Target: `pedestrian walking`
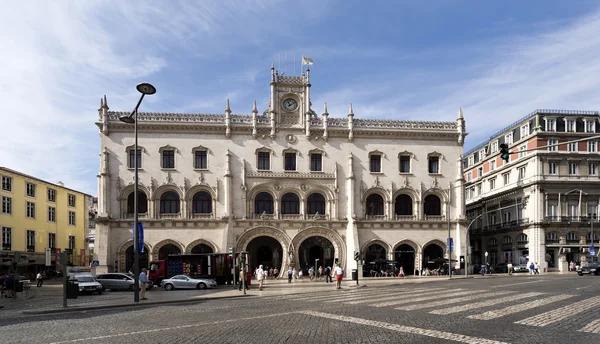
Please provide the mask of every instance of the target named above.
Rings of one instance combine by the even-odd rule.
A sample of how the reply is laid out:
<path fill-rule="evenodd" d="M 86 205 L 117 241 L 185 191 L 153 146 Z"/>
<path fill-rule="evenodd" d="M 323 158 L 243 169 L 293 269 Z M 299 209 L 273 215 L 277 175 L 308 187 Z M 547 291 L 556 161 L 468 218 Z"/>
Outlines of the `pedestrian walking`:
<path fill-rule="evenodd" d="M 293 270 L 291 266 L 288 269 L 287 273 L 288 275 L 288 283 L 291 283 L 292 282 L 293 274 Z"/>
<path fill-rule="evenodd" d="M 140 300 L 147 300 L 147 298 L 145 296 L 147 284 L 148 283 L 147 270 L 146 268 L 143 268 L 139 276 L 140 289 Z"/>
<path fill-rule="evenodd" d="M 398 277 L 405 277 L 405 273 L 402 266 L 401 266 L 399 270 Z"/>
<path fill-rule="evenodd" d="M 263 269 L 263 265 L 260 265 L 256 272 L 256 276 L 258 281 L 259 281 L 259 291 L 262 291 L 265 272 Z"/>
<path fill-rule="evenodd" d="M 507 265 L 508 273 L 510 275 L 512 275 L 513 271 L 513 267 L 512 263 L 509 262 Z"/>
<path fill-rule="evenodd" d="M 332 271 L 331 267 L 327 266 L 325 269 L 325 275 L 326 283 L 332 283 L 332 279 L 331 275 Z"/>
<path fill-rule="evenodd" d="M 37 283 L 37 287 L 41 287 L 43 283 L 43 276 L 41 272 L 38 272 L 36 277 Z"/>
<path fill-rule="evenodd" d="M 239 291 L 243 290 L 242 289 L 242 286 L 245 290 L 249 290 L 249 286 L 245 283 L 245 278 L 243 269 L 240 269 L 239 274 Z"/>
<path fill-rule="evenodd" d="M 342 269 L 341 264 L 338 263 L 338 265 L 335 269 L 336 284 L 336 288 L 339 289 L 341 289 L 341 284 L 343 276 L 343 267 Z"/>

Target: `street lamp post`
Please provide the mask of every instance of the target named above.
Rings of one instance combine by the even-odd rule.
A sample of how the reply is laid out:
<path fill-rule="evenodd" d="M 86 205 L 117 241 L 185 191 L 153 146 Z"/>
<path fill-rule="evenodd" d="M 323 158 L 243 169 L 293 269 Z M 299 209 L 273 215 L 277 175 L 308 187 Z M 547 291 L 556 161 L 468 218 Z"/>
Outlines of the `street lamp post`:
<path fill-rule="evenodd" d="M 136 88 L 142 94 L 136 106 L 129 116 L 123 116 L 119 118 L 123 123 L 134 124 L 134 134 L 135 138 L 134 149 L 134 215 L 133 236 L 134 240 L 133 244 L 134 248 L 134 266 L 133 270 L 134 276 L 134 283 L 136 287 L 134 287 L 134 302 L 139 302 L 139 253 L 138 226 L 138 132 L 137 117 L 138 109 L 145 95 L 151 95 L 156 93 L 156 88 L 152 85 L 148 83 L 140 83 Z"/>

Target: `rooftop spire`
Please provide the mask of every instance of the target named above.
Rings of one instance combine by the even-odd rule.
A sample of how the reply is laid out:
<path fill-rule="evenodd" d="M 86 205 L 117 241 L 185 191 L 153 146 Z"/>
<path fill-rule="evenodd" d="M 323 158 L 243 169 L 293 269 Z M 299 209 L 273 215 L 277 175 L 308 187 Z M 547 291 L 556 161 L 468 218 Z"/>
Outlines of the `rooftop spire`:
<path fill-rule="evenodd" d="M 459 108 L 458 117 L 458 119 L 464 119 L 463 114 L 462 108 Z"/>
<path fill-rule="evenodd" d="M 326 101 L 324 104 L 324 114 L 328 114 L 327 105 Z"/>
<path fill-rule="evenodd" d="M 255 113 L 257 113 L 258 112 L 257 107 L 257 105 L 256 100 L 254 100 L 252 112 Z"/>
<path fill-rule="evenodd" d="M 349 105 L 349 114 L 353 114 L 353 107 L 351 102 Z"/>
<path fill-rule="evenodd" d="M 227 111 L 231 112 L 230 103 L 229 98 L 228 98 L 226 103 L 226 107 L 225 111 Z"/>

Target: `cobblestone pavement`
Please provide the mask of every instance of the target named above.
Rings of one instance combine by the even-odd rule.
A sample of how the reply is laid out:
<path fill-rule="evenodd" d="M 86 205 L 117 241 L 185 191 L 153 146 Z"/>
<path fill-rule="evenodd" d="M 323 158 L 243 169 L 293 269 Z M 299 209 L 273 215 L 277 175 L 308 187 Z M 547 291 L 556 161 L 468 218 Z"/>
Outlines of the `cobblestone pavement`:
<path fill-rule="evenodd" d="M 234 299 L 207 300 L 192 304 L 155 306 L 147 308 L 134 308 L 0 319 L 0 336 L 11 343 L 72 343 L 86 341 L 97 343 L 129 343 L 133 341 L 163 343 L 437 343 L 455 342 L 474 343 L 526 343 L 595 342 L 600 339 L 600 316 L 596 310 L 600 305 L 600 277 L 568 275 L 439 280 L 434 283 L 391 283 L 361 288 L 346 287 L 341 290 L 306 287 L 304 293 L 286 293 L 283 285 L 250 297 Z"/>

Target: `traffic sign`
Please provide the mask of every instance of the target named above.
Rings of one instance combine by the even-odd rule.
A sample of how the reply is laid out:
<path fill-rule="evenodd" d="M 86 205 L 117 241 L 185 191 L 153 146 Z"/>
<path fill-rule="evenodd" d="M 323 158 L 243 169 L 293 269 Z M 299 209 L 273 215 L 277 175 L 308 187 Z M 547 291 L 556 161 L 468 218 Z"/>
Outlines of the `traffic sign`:
<path fill-rule="evenodd" d="M 355 251 L 354 254 L 354 260 L 356 261 L 360 260 L 360 253 L 359 251 Z"/>
<path fill-rule="evenodd" d="M 591 256 L 595 256 L 595 248 L 593 245 L 589 247 L 591 248 L 589 249 L 590 253 Z"/>
<path fill-rule="evenodd" d="M 91 266 L 95 266 L 95 267 L 99 266 L 99 260 L 92 260 L 91 265 Z"/>

